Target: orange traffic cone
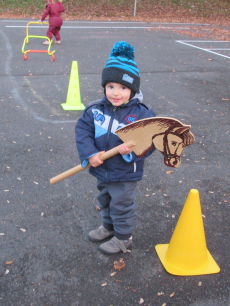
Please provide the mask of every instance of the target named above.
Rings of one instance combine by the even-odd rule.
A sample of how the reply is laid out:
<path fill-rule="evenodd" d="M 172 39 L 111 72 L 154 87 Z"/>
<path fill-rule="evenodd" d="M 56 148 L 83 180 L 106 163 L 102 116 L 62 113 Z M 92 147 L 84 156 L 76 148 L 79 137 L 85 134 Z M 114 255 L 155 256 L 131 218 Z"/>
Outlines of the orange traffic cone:
<path fill-rule="evenodd" d="M 206 244 L 202 215 L 198 190 L 194 189 L 191 189 L 177 224 L 169 244 L 160 244 L 155 246 L 156 251 L 165 269 L 170 273 L 176 275 L 198 275 L 218 273 L 221 270 L 207 249 Z"/>

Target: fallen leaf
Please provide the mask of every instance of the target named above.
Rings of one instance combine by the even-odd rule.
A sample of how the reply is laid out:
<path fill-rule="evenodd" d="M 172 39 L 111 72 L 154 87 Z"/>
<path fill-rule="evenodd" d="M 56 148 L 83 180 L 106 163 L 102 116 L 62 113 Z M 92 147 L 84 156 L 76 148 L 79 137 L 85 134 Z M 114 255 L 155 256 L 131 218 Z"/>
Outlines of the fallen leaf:
<path fill-rule="evenodd" d="M 34 182 L 32 183 L 37 184 L 39 183 L 34 181 Z"/>
<path fill-rule="evenodd" d="M 172 214 L 172 218 L 175 218 L 175 214 Z"/>
<path fill-rule="evenodd" d="M 166 303 L 163 303 L 162 306 L 166 306 Z"/>
<path fill-rule="evenodd" d="M 9 272 L 8 268 L 5 272 L 5 274 L 6 276 Z"/>
<path fill-rule="evenodd" d="M 165 294 L 162 292 L 158 292 L 157 295 L 160 296 Z"/>
<path fill-rule="evenodd" d="M 101 211 L 101 208 L 98 206 L 96 206 L 96 211 Z"/>
<path fill-rule="evenodd" d="M 14 259 L 11 261 L 5 262 L 5 264 L 10 265 L 14 262 L 15 259 Z"/>
<path fill-rule="evenodd" d="M 22 228 L 19 229 L 23 232 L 26 232 L 26 230 Z"/>
<path fill-rule="evenodd" d="M 124 268 L 125 266 L 125 264 L 123 258 L 122 258 L 118 261 L 114 261 L 114 268 L 120 270 Z"/>
<path fill-rule="evenodd" d="M 174 292 L 169 296 L 172 297 L 175 295 L 175 292 Z"/>
<path fill-rule="evenodd" d="M 4 236 L 5 234 L 4 233 L 0 233 L 0 236 Z"/>
<path fill-rule="evenodd" d="M 107 282 L 104 282 L 101 286 L 103 287 L 107 285 Z"/>
<path fill-rule="evenodd" d="M 228 101 L 230 99 L 222 98 L 222 100 L 224 100 Z"/>
<path fill-rule="evenodd" d="M 144 303 L 144 299 L 142 298 L 140 298 L 139 305 L 142 305 Z"/>
<path fill-rule="evenodd" d="M 198 286 L 201 286 L 202 284 L 202 282 L 198 282 Z"/>
<path fill-rule="evenodd" d="M 209 191 L 209 193 L 213 194 L 215 192 Z"/>
<path fill-rule="evenodd" d="M 210 58 L 207 59 L 210 61 L 212 61 L 212 59 Z"/>
<path fill-rule="evenodd" d="M 167 173 L 168 175 L 173 173 L 173 171 L 166 171 L 166 175 Z"/>

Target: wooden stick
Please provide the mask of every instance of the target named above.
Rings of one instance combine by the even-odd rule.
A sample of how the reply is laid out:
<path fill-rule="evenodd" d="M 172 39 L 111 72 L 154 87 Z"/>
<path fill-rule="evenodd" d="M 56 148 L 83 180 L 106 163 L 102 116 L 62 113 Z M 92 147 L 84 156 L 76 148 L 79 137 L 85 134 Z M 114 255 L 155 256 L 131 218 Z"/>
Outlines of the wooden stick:
<path fill-rule="evenodd" d="M 87 169 L 91 166 L 90 162 L 84 169 L 81 165 L 79 165 L 68 170 L 50 179 L 50 183 L 53 184 L 55 184 L 75 174 Z M 100 155 L 100 159 L 103 161 L 109 158 L 118 154 L 119 154 L 119 146 L 116 147 Z M 135 144 L 133 141 L 130 141 L 126 143 L 123 143 L 129 148 L 130 148 L 136 145 Z"/>

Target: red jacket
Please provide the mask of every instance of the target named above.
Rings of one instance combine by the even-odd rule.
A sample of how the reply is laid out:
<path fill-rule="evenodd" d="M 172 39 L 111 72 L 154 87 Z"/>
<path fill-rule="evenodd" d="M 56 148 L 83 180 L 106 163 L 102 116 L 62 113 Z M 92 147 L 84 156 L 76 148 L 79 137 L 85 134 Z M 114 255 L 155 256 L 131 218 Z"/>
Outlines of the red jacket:
<path fill-rule="evenodd" d="M 62 25 L 62 19 L 60 15 L 61 12 L 64 12 L 64 8 L 61 2 L 57 2 L 55 3 L 50 3 L 46 5 L 46 9 L 41 19 L 41 21 L 44 21 L 47 16 L 49 15 L 49 23 L 51 26 L 58 27 Z"/>

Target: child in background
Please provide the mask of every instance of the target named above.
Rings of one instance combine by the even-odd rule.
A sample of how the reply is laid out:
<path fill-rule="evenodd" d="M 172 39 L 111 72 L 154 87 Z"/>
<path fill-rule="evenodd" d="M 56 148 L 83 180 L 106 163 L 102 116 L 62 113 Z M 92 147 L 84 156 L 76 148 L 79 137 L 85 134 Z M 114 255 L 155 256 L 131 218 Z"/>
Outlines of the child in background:
<path fill-rule="evenodd" d="M 97 178 L 97 186 L 99 193 L 97 197 L 98 205 L 101 209 L 102 225 L 97 229 L 90 232 L 88 236 L 91 241 L 100 242 L 112 236 L 112 239 L 100 245 L 98 249 L 107 254 L 115 254 L 121 251 L 125 253 L 132 242 L 132 233 L 135 227 L 136 213 L 136 204 L 134 200 L 135 196 L 137 181 L 141 180 L 143 175 L 144 158 L 152 153 L 156 149 L 154 148 L 144 157 L 140 159 L 127 147 L 122 142 L 115 133 L 117 129 L 137 120 L 156 116 L 151 108 L 146 105 L 142 102 L 143 96 L 139 90 L 140 84 L 139 70 L 134 59 L 134 48 L 126 42 L 121 41 L 115 44 L 108 60 L 102 72 L 102 85 L 104 89 L 105 96 L 100 100 L 90 103 L 86 108 L 76 124 L 75 133 L 76 143 L 82 166 L 85 167 L 89 162 L 91 165 L 88 172 Z M 119 145 L 119 154 L 114 156 L 103 162 L 99 158 L 102 153 L 111 149 Z"/>
<path fill-rule="evenodd" d="M 57 2 L 54 0 L 46 0 L 47 2 L 46 9 L 41 19 L 42 23 L 49 14 L 49 27 L 46 35 L 50 40 L 52 39 L 52 35 L 54 35 L 56 39 L 55 43 L 58 44 L 60 44 L 61 43 L 60 38 L 60 34 L 59 34 L 63 21 L 61 16 L 60 15 L 61 12 L 64 12 L 64 8 L 62 4 L 62 0 L 59 0 L 59 2 Z M 45 45 L 49 45 L 49 41 L 47 40 L 44 42 L 42 43 Z"/>

